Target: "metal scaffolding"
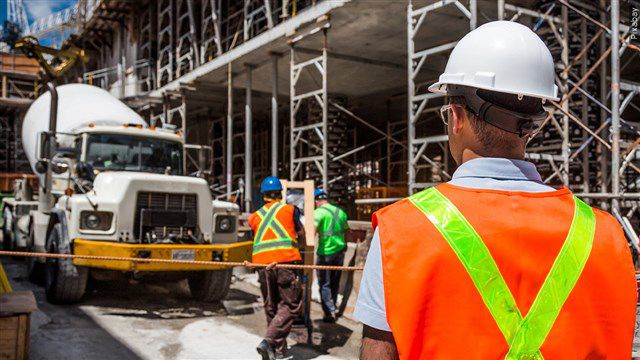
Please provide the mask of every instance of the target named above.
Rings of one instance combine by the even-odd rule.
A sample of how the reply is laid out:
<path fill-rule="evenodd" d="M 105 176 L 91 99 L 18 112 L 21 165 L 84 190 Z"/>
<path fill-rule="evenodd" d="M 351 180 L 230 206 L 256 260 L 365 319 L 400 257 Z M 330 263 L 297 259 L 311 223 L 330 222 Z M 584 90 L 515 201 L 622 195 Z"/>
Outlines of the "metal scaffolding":
<path fill-rule="evenodd" d="M 175 13 L 172 0 L 159 0 L 157 4 L 158 9 L 157 13 L 158 39 L 158 54 L 156 59 L 157 69 L 157 87 L 160 87 L 174 79 L 174 17 Z"/>
<path fill-rule="evenodd" d="M 481 23 L 498 19 L 520 22 L 533 29 L 549 47 L 555 60 L 561 101 L 546 103 L 552 109 L 540 132 L 529 141 L 525 158 L 535 162 L 546 183 L 566 186 L 596 206 L 611 210 L 638 223 L 639 149 L 637 119 L 624 119 L 636 111 L 640 84 L 624 77 L 633 66 L 628 52 L 638 52 L 638 47 L 629 43 L 630 30 L 619 17 L 619 3 L 602 0 L 595 2 L 541 1 L 532 6 L 520 0 L 485 2 L 474 0 L 411 0 L 368 8 L 359 1 L 172 0 L 144 1 L 136 5 L 123 1 L 112 1 L 99 8 L 95 0 L 86 0 L 79 10 L 78 37 L 71 40 L 93 52 L 91 63 L 78 75 L 86 81 L 102 87 L 129 102 L 137 109 L 147 109 L 152 122 L 188 129 L 187 121 L 206 111 L 211 135 L 207 145 L 213 148 L 211 181 L 216 195 L 239 199 L 247 210 L 259 176 L 287 174 L 291 179 L 316 179 L 318 186 L 331 189 L 331 198 L 351 202 L 369 187 L 392 188 L 396 197 L 411 193 L 449 179 L 454 166 L 450 160 L 444 126 L 435 119 L 443 96 L 426 91 L 460 37 Z M 386 46 L 402 41 L 397 29 L 406 25 L 407 65 L 391 61 L 380 47 L 361 43 L 373 30 L 388 37 Z M 392 20 L 395 31 L 365 19 L 378 8 L 406 7 L 406 14 L 396 11 Z M 283 95 L 277 88 L 289 81 L 289 106 L 278 108 Z M 353 77 L 353 64 L 368 70 L 367 79 Z M 330 18 L 336 38 L 329 49 L 326 41 Z M 345 42 L 345 26 L 361 31 Z M 288 59 L 289 77 L 277 81 Z M 386 69 L 392 82 L 384 89 L 379 83 L 387 81 Z M 353 12 L 367 8 L 367 12 L 354 17 Z M 288 115 L 288 123 L 278 119 Z M 182 132 L 189 141 L 189 131 Z M 135 30 L 136 36 L 125 35 Z"/>
<path fill-rule="evenodd" d="M 560 70 L 556 80 L 563 98 L 558 102 L 551 102 L 552 109 L 542 128 L 530 142 L 526 158 L 537 163 L 545 182 L 564 185 L 598 206 L 605 208 L 610 204 L 613 212 L 622 222 L 632 216 L 638 216 L 638 190 L 640 169 L 633 163 L 640 147 L 640 131 L 619 117 L 640 89 L 637 85 L 620 79 L 620 57 L 627 49 L 640 50 L 628 42 L 628 29 L 619 23 L 619 1 L 611 1 L 609 17 L 604 11 L 606 3 L 601 0 L 600 7 L 582 3 L 580 9 L 563 0 L 556 3 L 544 3 L 540 9 L 524 8 L 503 1 L 498 1 L 498 19 L 532 22 L 534 31 L 547 43 L 558 62 L 556 68 Z M 477 2 L 470 0 L 467 7 L 461 1 L 449 0 L 433 2 L 420 7 L 414 7 L 416 0 L 410 1 L 407 12 L 408 84 L 408 140 L 409 144 L 408 185 L 410 194 L 431 184 L 417 181 L 419 170 L 427 168 L 422 160 L 432 163 L 427 159 L 421 158 L 428 143 L 428 137 L 417 137 L 416 124 L 428 110 L 428 103 L 438 96 L 424 91 L 424 85 L 415 80 L 430 55 L 453 49 L 456 41 L 421 50 L 415 48 L 416 34 L 425 23 L 428 14 L 447 6 L 456 6 L 469 21 L 470 30 L 476 27 Z M 598 89 L 598 82 L 591 80 L 599 67 L 599 99 L 594 97 Z M 628 136 L 622 137 L 621 127 L 626 124 Z M 610 62 L 609 77 L 605 66 L 608 58 Z M 600 109 L 598 118 L 594 109 Z M 600 49 L 596 49 L 599 40 Z"/>
<path fill-rule="evenodd" d="M 321 55 L 301 62 L 296 62 L 296 50 L 293 42 L 290 52 L 290 178 L 295 180 L 301 178 L 301 168 L 313 167 L 320 173 L 322 189 L 329 190 L 328 167 L 329 163 L 327 143 L 327 130 L 328 110 L 329 106 L 327 84 L 328 73 L 327 62 L 327 32 L 326 27 L 323 31 L 323 45 Z M 303 124 L 299 121 L 299 111 L 304 102 L 314 101 L 321 108 L 321 119 L 308 119 L 307 123 Z M 317 72 L 321 78 L 320 86 L 309 90 L 299 90 L 299 82 L 304 70 Z"/>
<path fill-rule="evenodd" d="M 453 49 L 458 42 L 455 41 L 424 49 L 416 49 L 416 35 L 425 24 L 428 14 L 448 5 L 452 5 L 459 9 L 469 21 L 470 30 L 475 29 L 477 21 L 477 7 L 476 0 L 470 0 L 467 8 L 459 1 L 449 0 L 437 2 L 414 9 L 414 2 L 410 0 L 407 10 L 408 93 L 408 190 L 410 194 L 417 190 L 433 186 L 436 182 L 418 182 L 417 177 L 419 171 L 426 168 L 433 169 L 445 176 L 445 181 L 448 176 L 447 169 L 442 168 L 443 161 L 439 165 L 424 154 L 427 146 L 433 142 L 430 137 L 418 137 L 416 133 L 416 125 L 426 111 L 426 106 L 430 100 L 441 97 L 443 95 L 426 91 L 424 84 L 418 83 L 417 79 L 423 66 L 430 56 Z"/>

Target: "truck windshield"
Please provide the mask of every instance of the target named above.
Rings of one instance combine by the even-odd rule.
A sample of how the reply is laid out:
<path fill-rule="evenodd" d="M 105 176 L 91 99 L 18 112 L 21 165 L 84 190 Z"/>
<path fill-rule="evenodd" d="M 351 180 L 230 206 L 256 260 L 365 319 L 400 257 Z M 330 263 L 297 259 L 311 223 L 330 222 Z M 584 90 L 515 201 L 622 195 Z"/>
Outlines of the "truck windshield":
<path fill-rule="evenodd" d="M 182 146 L 179 142 L 152 138 L 113 134 L 91 134 L 88 138 L 86 159 L 96 170 L 127 171 L 134 171 L 158 173 L 164 173 L 168 170 L 171 175 L 182 175 Z"/>

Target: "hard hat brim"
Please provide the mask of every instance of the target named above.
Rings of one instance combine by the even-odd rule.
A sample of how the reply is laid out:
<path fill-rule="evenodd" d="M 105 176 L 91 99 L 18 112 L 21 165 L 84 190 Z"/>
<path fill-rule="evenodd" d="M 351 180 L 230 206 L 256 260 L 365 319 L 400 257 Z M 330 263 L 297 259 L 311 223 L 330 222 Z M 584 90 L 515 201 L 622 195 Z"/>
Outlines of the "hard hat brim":
<path fill-rule="evenodd" d="M 509 94 L 517 95 L 521 95 L 530 97 L 539 98 L 545 100 L 559 101 L 561 99 L 557 97 L 551 97 L 547 95 L 543 94 L 530 93 L 524 92 L 514 92 L 513 90 L 496 88 L 495 87 L 485 86 L 477 84 L 473 84 L 466 82 L 461 82 L 449 81 L 445 82 L 439 81 L 429 86 L 428 90 L 433 93 L 440 93 L 446 95 L 447 93 L 446 89 L 447 85 L 455 85 L 466 86 L 474 88 Z M 554 91 L 557 93 L 557 86 Z"/>

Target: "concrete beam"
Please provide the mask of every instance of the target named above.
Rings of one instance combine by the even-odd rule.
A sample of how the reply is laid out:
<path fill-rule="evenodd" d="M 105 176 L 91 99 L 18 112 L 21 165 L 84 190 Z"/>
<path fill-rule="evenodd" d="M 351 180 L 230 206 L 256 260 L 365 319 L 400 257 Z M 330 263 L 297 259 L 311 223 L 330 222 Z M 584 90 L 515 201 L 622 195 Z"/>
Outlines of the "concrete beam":
<path fill-rule="evenodd" d="M 181 83 L 190 83 L 201 77 L 230 63 L 278 39 L 283 38 L 292 33 L 298 28 L 304 24 L 314 21 L 319 17 L 328 13 L 332 10 L 343 6 L 352 0 L 334 0 L 322 2 L 301 12 L 296 16 L 253 38 L 207 63 L 172 81 L 162 87 L 151 92 L 149 96 L 160 96 L 163 92 L 178 89 Z"/>

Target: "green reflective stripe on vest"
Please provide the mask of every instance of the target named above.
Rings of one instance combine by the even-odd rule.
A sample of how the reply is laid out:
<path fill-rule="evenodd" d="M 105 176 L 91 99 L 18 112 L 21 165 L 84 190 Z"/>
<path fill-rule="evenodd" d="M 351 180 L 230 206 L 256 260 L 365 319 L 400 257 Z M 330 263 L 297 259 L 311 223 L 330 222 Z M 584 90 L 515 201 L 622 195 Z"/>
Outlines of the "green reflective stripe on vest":
<path fill-rule="evenodd" d="M 276 203 L 267 210 L 264 206 L 255 213 L 260 217 L 261 221 L 254 238 L 253 254 L 258 254 L 262 252 L 281 249 L 290 249 L 295 247 L 295 239 L 290 238 L 283 225 L 277 220 L 276 216 L 279 211 L 284 205 L 281 203 Z M 264 240 L 263 238 L 268 228 L 276 235 L 275 239 Z"/>
<path fill-rule="evenodd" d="M 409 199 L 416 207 L 422 211 L 448 242 L 466 269 L 479 292 L 482 298 L 508 343 L 513 337 L 522 319 L 520 312 L 513 297 L 489 251 L 477 233 L 450 201 L 434 188 L 431 188 L 413 195 Z"/>
<path fill-rule="evenodd" d="M 261 222 L 257 232 L 256 233 L 255 237 L 258 241 L 262 239 L 266 230 L 270 228 L 273 220 L 278 210 L 282 204 L 276 203 L 270 208 L 268 210 L 265 216 L 262 216 L 258 210 L 258 214 L 261 218 Z"/>
<path fill-rule="evenodd" d="M 256 254 L 266 251 L 281 249 L 289 249 L 295 246 L 293 239 L 287 239 L 285 240 L 271 240 L 262 242 L 254 246 L 253 253 Z"/>
<path fill-rule="evenodd" d="M 434 225 L 450 245 L 464 266 L 510 347 L 506 359 L 543 359 L 539 349 L 544 342 L 564 303 L 570 294 L 586 263 L 592 246 L 595 227 L 595 216 L 589 206 L 575 197 L 575 211 L 569 233 L 527 316 L 523 319 L 512 295 L 490 253 L 475 230 L 451 202 L 434 187 L 411 196 L 409 199 Z"/>
<path fill-rule="evenodd" d="M 519 359 L 528 357 L 533 354 L 542 346 L 556 319 L 561 309 L 579 278 L 589 257 L 593 242 L 596 222 L 593 210 L 586 204 L 578 198 L 574 197 L 575 206 L 574 215 L 570 229 L 566 239 L 528 313 L 515 335 L 506 359 Z"/>

